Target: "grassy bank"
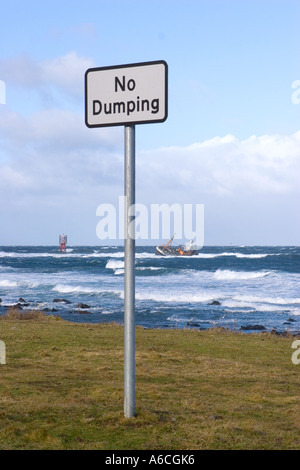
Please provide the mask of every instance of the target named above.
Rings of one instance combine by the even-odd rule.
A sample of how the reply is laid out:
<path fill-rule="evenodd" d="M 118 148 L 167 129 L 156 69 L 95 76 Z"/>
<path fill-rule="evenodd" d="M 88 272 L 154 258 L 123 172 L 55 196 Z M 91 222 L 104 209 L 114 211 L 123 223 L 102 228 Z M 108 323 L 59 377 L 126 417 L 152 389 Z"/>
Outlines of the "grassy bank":
<path fill-rule="evenodd" d="M 0 319 L 0 340 L 5 341 L 7 350 L 7 365 L 0 365 L 0 449 L 183 449 L 300 449 L 299 403 L 300 365 L 293 365 L 291 345 L 295 338 L 274 336 L 268 333 L 244 334 L 215 329 L 206 331 L 136 329 L 136 418 L 128 419 L 123 418 L 123 328 L 117 325 L 68 323 L 58 318 L 40 315 L 21 320 L 13 316 Z"/>

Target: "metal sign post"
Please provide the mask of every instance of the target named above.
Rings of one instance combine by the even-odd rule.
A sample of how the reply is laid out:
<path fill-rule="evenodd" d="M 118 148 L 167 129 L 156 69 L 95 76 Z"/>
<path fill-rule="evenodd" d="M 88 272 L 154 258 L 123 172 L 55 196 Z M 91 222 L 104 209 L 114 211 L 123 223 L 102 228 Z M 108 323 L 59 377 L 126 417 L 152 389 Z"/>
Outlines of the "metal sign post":
<path fill-rule="evenodd" d="M 168 109 L 168 67 L 165 61 L 148 62 L 115 66 L 92 68 L 87 70 L 85 74 L 85 122 L 88 128 L 125 125 L 125 241 L 124 246 L 125 270 L 124 293 L 124 415 L 129 418 L 135 416 L 135 125 L 139 124 L 163 122 L 167 119 Z"/>
<path fill-rule="evenodd" d="M 129 418 L 135 416 L 135 212 L 134 208 L 135 200 L 135 125 L 129 125 L 125 127 L 125 225 L 125 251 L 124 255 L 125 261 L 124 304 L 124 411 L 125 417 Z"/>

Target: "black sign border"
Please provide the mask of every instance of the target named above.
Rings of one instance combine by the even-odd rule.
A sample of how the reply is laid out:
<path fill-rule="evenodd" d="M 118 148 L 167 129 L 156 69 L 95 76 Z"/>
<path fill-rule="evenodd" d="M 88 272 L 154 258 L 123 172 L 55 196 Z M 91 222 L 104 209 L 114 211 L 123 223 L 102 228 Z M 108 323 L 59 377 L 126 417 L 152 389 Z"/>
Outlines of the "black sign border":
<path fill-rule="evenodd" d="M 90 68 L 85 72 L 85 123 L 87 127 L 91 128 L 106 127 L 119 126 L 123 126 L 137 124 L 148 124 L 165 122 L 168 116 L 168 65 L 166 61 L 162 60 L 158 60 L 156 61 L 143 62 L 139 63 L 125 64 L 114 66 L 110 66 Z M 165 114 L 162 119 L 137 121 L 137 120 L 107 124 L 88 124 L 88 105 L 87 92 L 88 94 L 87 86 L 88 74 L 91 72 L 118 69 L 143 66 L 155 65 L 156 64 L 163 64 L 165 67 Z"/>

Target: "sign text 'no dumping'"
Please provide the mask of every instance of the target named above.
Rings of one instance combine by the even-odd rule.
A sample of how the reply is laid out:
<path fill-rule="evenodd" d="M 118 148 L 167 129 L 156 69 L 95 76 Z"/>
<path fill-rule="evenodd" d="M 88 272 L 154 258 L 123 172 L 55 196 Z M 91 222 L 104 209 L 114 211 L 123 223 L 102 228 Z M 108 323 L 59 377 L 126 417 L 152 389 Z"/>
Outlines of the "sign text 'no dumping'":
<path fill-rule="evenodd" d="M 87 69 L 85 76 L 85 122 L 88 127 L 98 127 L 133 124 L 137 124 L 163 122 L 167 119 L 168 109 L 168 67 L 166 61 L 153 61 L 153 62 L 94 68 Z"/>

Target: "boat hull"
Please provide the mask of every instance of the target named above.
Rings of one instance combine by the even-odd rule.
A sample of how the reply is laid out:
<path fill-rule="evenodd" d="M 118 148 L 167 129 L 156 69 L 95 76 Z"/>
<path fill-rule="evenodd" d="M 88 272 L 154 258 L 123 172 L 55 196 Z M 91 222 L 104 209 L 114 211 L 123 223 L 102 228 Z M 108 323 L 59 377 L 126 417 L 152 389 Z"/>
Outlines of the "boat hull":
<path fill-rule="evenodd" d="M 157 246 L 156 249 L 155 254 L 161 256 L 193 256 L 198 255 L 198 251 L 196 250 L 189 250 L 187 251 L 180 247 L 177 248 L 173 247 L 168 247 L 161 245 L 162 246 Z"/>

